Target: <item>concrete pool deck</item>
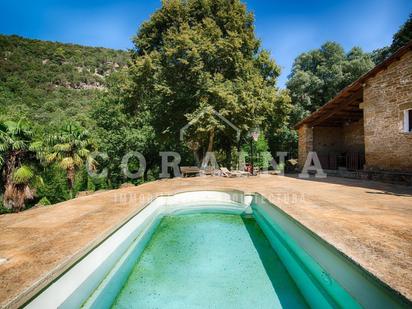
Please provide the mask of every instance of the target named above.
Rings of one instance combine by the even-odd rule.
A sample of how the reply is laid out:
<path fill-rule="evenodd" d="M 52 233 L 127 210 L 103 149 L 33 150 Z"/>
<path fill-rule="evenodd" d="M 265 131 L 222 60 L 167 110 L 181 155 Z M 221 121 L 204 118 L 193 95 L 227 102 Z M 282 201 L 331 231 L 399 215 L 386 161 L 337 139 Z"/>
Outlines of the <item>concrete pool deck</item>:
<path fill-rule="evenodd" d="M 279 176 L 258 176 L 243 178 L 204 177 L 169 179 L 144 184 L 139 186 L 97 193 L 51 206 L 32 209 L 18 214 L 0 215 L 0 307 L 18 307 L 38 292 L 88 251 L 95 246 L 157 196 L 185 191 L 234 189 L 250 193 L 259 193 L 358 263 L 381 280 L 412 301 L 412 188 L 373 182 L 330 177 L 322 180 L 312 179 L 308 180 Z"/>

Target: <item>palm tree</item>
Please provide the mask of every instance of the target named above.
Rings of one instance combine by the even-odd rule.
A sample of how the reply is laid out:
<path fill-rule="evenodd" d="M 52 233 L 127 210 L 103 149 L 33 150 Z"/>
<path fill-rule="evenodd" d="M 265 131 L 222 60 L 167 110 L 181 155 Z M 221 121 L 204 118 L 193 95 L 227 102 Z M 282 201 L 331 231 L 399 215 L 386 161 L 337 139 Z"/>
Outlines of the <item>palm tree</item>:
<path fill-rule="evenodd" d="M 66 171 L 67 185 L 69 190 L 70 198 L 73 198 L 73 190 L 76 172 L 81 168 L 86 161 L 90 168 L 94 168 L 96 163 L 89 155 L 94 146 L 89 134 L 86 130 L 74 123 L 70 123 L 62 128 L 60 132 L 49 137 L 46 142 L 47 146 L 43 156 L 48 163 L 56 162 L 60 168 Z"/>
<path fill-rule="evenodd" d="M 31 188 L 34 181 L 42 181 L 35 174 L 32 168 L 26 163 L 33 163 L 36 161 L 35 154 L 36 148 L 40 144 L 32 142 L 33 135 L 29 125 L 26 121 L 22 120 L 17 122 L 11 121 L 0 122 L 0 170 L 4 186 L 3 204 L 5 208 L 10 209 L 16 212 L 24 209 L 26 200 L 33 198 L 34 191 Z"/>

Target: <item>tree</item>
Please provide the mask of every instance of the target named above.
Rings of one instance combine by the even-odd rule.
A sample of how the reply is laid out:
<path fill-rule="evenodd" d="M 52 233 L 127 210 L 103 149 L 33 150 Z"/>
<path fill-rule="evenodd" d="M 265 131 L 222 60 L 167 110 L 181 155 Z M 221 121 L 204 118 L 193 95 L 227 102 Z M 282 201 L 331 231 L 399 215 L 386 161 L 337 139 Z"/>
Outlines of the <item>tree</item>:
<path fill-rule="evenodd" d="M 391 53 L 395 52 L 406 44 L 411 40 L 412 40 L 412 12 L 409 16 L 409 17 L 405 23 L 401 26 L 397 33 L 394 34 L 392 42 L 390 49 Z"/>
<path fill-rule="evenodd" d="M 375 64 L 378 64 L 382 62 L 387 58 L 390 56 L 391 52 L 390 46 L 387 46 L 373 50 L 370 54 L 370 55 L 372 59 Z"/>
<path fill-rule="evenodd" d="M 94 148 L 94 144 L 87 130 L 74 123 L 68 123 L 56 134 L 52 135 L 47 138 L 45 149 L 42 156 L 46 161 L 48 163 L 57 163 L 58 166 L 66 172 L 67 185 L 70 194 L 70 198 L 73 198 L 73 190 L 76 172 L 87 162 L 90 168 L 95 168 L 95 160 L 91 158 L 90 153 Z"/>
<path fill-rule="evenodd" d="M 286 151 L 292 157 L 297 155 L 297 135 L 293 127 L 294 121 L 291 117 L 294 107 L 291 102 L 291 99 L 287 90 L 281 90 L 276 97 L 276 103 L 271 110 L 269 110 L 263 125 L 265 137 L 268 143 L 269 149 L 273 156 L 279 151 Z"/>
<path fill-rule="evenodd" d="M 326 42 L 321 48 L 304 53 L 298 56 L 295 60 L 287 83 L 287 87 L 290 91 L 291 96 L 294 107 L 293 117 L 296 122 L 309 113 L 319 108 L 335 96 L 338 92 L 372 68 L 374 64 L 370 56 L 362 51 L 359 47 L 354 47 L 346 54 L 341 46 L 335 42 Z"/>
<path fill-rule="evenodd" d="M 126 103 L 130 101 L 131 89 L 134 86 L 129 71 L 125 69 L 115 73 L 110 76 L 107 81 L 108 89 L 101 97 L 93 112 L 93 117 L 96 123 L 96 130 L 101 151 L 107 153 L 110 160 L 101 163 L 108 168 L 108 179 L 111 186 L 115 187 L 125 182 L 125 177 L 121 170 L 122 157 L 131 151 L 137 151 L 143 154 L 146 160 L 147 167 L 143 176 L 144 180 L 148 180 L 148 171 L 155 165 L 158 160 L 159 147 L 155 133 L 149 122 L 150 116 L 147 111 L 141 111 L 137 113 Z M 131 158 L 129 166 L 132 172 L 133 167 L 137 167 L 133 160 L 137 158 Z M 141 178 L 134 181 L 137 182 L 141 181 Z"/>
<path fill-rule="evenodd" d="M 391 46 L 386 46 L 382 48 L 374 50 L 371 55 L 376 65 L 377 64 L 383 61 L 398 50 L 398 49 L 402 47 L 412 40 L 412 12 L 407 20 L 393 36 Z"/>
<path fill-rule="evenodd" d="M 187 144 L 202 158 L 206 151 L 211 151 L 215 148 L 222 149 L 236 146 L 236 131 L 220 118 L 224 117 L 244 133 L 251 128 L 262 124 L 265 113 L 275 104 L 276 90 L 276 79 L 281 71 L 269 56 L 269 53 L 261 49 L 260 44 L 254 33 L 254 17 L 239 0 L 229 1 L 225 0 L 205 1 L 195 0 L 181 1 L 164 1 L 161 8 L 153 14 L 150 20 L 142 24 L 134 41 L 135 46 L 132 65 L 130 71 L 134 85 L 127 104 L 131 113 L 141 113 L 148 112 L 149 122 L 162 145 L 168 144 L 171 150 L 176 149 L 180 143 L 179 138 L 180 129 L 190 122 L 192 123 L 185 136 Z"/>
<path fill-rule="evenodd" d="M 31 164 L 36 161 L 35 152 L 38 144 L 32 141 L 33 134 L 29 125 L 24 119 L 17 122 L 11 121 L 0 122 L 0 168 L 2 176 L 2 181 L 4 185 L 3 206 L 16 212 L 21 211 L 25 206 L 25 201 L 33 198 L 34 194 L 32 186 L 35 181 L 41 181 L 36 177 Z"/>

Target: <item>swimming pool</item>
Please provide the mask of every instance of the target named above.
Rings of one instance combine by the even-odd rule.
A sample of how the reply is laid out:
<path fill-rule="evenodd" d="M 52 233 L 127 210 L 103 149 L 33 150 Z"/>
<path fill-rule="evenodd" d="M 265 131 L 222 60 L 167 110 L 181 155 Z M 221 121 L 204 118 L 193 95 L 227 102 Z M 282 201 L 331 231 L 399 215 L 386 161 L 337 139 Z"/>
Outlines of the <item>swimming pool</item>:
<path fill-rule="evenodd" d="M 260 195 L 246 195 L 238 191 L 202 191 L 180 193 L 175 195 L 158 197 L 27 304 L 27 308 L 134 308 L 251 308 L 303 308 L 307 307 L 326 308 L 344 307 L 349 308 L 400 308 L 411 305 L 406 300 Z"/>

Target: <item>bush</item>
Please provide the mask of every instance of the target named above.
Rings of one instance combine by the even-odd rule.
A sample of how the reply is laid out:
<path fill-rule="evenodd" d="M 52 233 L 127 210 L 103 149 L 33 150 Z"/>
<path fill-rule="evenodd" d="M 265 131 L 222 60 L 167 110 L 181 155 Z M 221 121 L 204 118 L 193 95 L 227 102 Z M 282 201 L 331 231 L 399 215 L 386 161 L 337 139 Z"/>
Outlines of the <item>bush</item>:
<path fill-rule="evenodd" d="M 52 204 L 51 203 L 47 198 L 48 197 L 43 197 L 38 201 L 37 205 L 43 206 L 47 206 Z"/>

